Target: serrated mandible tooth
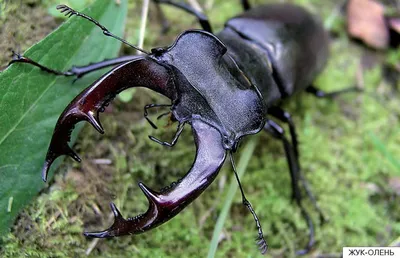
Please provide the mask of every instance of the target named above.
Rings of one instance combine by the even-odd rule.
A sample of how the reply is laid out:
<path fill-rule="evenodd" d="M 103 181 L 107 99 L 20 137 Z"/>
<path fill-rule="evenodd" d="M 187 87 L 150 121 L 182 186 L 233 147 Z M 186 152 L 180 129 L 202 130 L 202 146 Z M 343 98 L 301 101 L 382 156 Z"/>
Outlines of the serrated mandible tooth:
<path fill-rule="evenodd" d="M 81 159 L 72 148 L 67 145 L 67 149 L 68 148 L 65 154 L 69 156 L 75 160 L 75 161 L 80 162 L 81 162 Z"/>
<path fill-rule="evenodd" d="M 99 133 L 104 134 L 104 130 L 98 118 L 98 113 L 96 116 L 93 111 L 88 111 L 90 112 L 86 113 L 85 114 L 89 121 L 92 125 Z"/>
<path fill-rule="evenodd" d="M 156 205 L 157 207 L 160 203 L 160 199 L 158 194 L 154 191 L 146 186 L 141 182 L 138 183 L 138 184 L 141 189 L 150 202 Z"/>

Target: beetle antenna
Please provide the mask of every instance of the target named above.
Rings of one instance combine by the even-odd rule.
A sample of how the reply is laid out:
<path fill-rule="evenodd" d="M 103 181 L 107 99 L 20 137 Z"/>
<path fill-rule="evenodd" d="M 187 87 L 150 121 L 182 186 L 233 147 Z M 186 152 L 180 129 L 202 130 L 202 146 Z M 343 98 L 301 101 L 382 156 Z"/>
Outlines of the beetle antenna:
<path fill-rule="evenodd" d="M 234 161 L 232 152 L 230 151 L 229 153 L 230 159 L 234 172 L 237 181 L 241 192 L 242 198 L 242 204 L 246 206 L 253 216 L 258 230 L 258 236 L 256 240 L 261 254 L 265 254 L 267 252 L 268 246 L 267 242 L 264 238 L 262 228 L 259 220 L 253 208 L 250 203 L 246 198 L 238 175 L 236 169 L 235 163 Z"/>
<path fill-rule="evenodd" d="M 84 14 L 78 12 L 66 5 L 57 5 L 56 9 L 61 11 L 59 12 L 64 13 L 65 13 L 65 16 L 70 17 L 74 15 L 81 17 L 88 20 L 93 23 L 101 29 L 102 29 L 104 35 L 112 37 L 135 49 L 146 54 L 150 54 L 150 53 L 138 47 L 131 44 L 125 40 L 111 33 L 107 28 L 102 25 L 97 21 L 91 17 Z"/>

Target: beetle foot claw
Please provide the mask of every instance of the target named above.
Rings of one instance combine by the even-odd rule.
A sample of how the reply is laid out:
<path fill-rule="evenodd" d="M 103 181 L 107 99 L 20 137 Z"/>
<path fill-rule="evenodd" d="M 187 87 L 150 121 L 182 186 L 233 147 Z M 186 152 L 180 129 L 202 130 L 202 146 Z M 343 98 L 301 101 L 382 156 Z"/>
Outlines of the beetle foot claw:
<path fill-rule="evenodd" d="M 14 63 L 19 62 L 23 62 L 27 59 L 25 58 L 20 54 L 17 52 L 13 50 L 11 50 L 12 54 L 12 60 L 9 62 L 7 66 L 9 66 Z"/>
<path fill-rule="evenodd" d="M 256 240 L 258 248 L 263 256 L 266 253 L 268 249 L 268 245 L 265 239 L 264 239 L 263 235 L 259 235 Z"/>
<path fill-rule="evenodd" d="M 59 10 L 60 10 L 61 13 L 65 13 L 64 15 L 68 17 L 73 17 L 71 16 L 76 15 L 79 13 L 77 12 L 71 8 L 66 5 L 62 4 L 58 5 L 57 5 L 56 9 Z"/>
<path fill-rule="evenodd" d="M 12 58 L 13 61 L 21 60 L 23 58 L 22 55 L 17 52 L 16 52 L 13 50 L 11 50 L 13 55 Z"/>

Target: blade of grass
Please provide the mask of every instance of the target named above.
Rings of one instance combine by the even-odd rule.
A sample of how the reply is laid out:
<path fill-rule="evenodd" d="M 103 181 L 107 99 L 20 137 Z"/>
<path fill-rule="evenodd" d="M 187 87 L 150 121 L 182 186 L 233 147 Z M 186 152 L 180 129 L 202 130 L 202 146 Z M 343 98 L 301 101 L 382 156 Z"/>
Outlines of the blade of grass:
<path fill-rule="evenodd" d="M 144 0 L 143 2 L 142 11 L 141 22 L 139 39 L 138 46 L 139 48 L 143 48 L 144 39 L 145 37 L 146 27 L 148 15 L 149 4 L 149 0 Z M 136 54 L 140 54 L 139 52 Z"/>
<path fill-rule="evenodd" d="M 214 257 L 218 246 L 219 237 L 223 228 L 225 222 L 229 211 L 233 201 L 234 196 L 238 189 L 238 185 L 236 180 L 233 174 L 232 175 L 231 182 L 229 186 L 228 192 L 224 202 L 224 206 L 219 216 L 214 230 L 207 257 L 212 258 Z M 253 136 L 241 151 L 242 154 L 239 161 L 237 166 L 237 170 L 239 178 L 242 177 L 247 167 L 252 156 L 258 141 L 258 134 L 257 136 Z"/>
<path fill-rule="evenodd" d="M 400 246 L 400 235 L 398 238 L 388 245 L 391 247 L 396 247 Z"/>
<path fill-rule="evenodd" d="M 143 46 L 146 32 L 148 15 L 149 11 L 149 0 L 143 0 L 142 7 L 141 20 L 139 33 L 139 37 L 137 47 L 143 50 Z M 136 88 L 130 88 L 118 94 L 118 99 L 125 103 L 127 103 L 131 101 L 136 91 Z M 137 56 L 142 54 L 140 51 L 136 51 Z"/>
<path fill-rule="evenodd" d="M 380 138 L 375 135 L 374 133 L 370 132 L 369 135 L 372 140 L 372 142 L 374 146 L 390 163 L 400 171 L 400 163 L 388 150 L 385 145 L 380 139 Z"/>

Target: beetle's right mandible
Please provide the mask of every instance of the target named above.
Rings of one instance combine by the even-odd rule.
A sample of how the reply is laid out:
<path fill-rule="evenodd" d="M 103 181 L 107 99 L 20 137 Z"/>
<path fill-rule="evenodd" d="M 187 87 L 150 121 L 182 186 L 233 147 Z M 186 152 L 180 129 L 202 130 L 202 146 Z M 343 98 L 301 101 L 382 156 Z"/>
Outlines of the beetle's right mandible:
<path fill-rule="evenodd" d="M 99 113 L 104 111 L 105 107 L 117 94 L 126 89 L 132 87 L 145 87 L 153 90 L 167 97 L 173 101 L 177 98 L 177 93 L 168 70 L 164 67 L 151 59 L 143 57 L 138 57 L 137 59 L 121 64 L 104 75 L 78 95 L 67 107 L 61 115 L 57 122 L 46 157 L 45 163 L 42 172 L 42 179 L 46 181 L 49 168 L 55 159 L 62 155 L 68 155 L 79 162 L 80 158 L 68 145 L 71 133 L 77 123 L 81 121 L 87 121 L 93 125 L 100 133 L 104 132 L 99 120 Z"/>

